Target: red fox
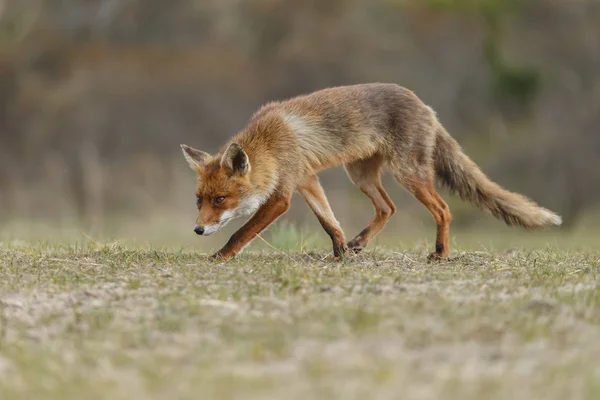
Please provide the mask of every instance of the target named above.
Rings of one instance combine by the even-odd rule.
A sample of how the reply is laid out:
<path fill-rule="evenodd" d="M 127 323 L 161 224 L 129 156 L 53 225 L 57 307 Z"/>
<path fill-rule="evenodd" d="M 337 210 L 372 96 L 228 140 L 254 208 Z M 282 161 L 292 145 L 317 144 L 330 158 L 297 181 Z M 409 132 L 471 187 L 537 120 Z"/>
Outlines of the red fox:
<path fill-rule="evenodd" d="M 437 225 L 435 249 L 428 259 L 448 258 L 449 251 L 449 227 L 452 217 L 448 206 L 434 188 L 436 178 L 451 191 L 508 224 L 533 229 L 561 225 L 561 217 L 519 194 L 509 192 L 490 180 L 462 150 L 460 146 L 446 131 L 431 108 L 422 102 L 412 91 L 395 84 L 372 83 L 328 88 L 284 101 L 267 103 L 254 114 L 245 129 L 235 136 L 214 156 L 185 145 L 181 145 L 185 158 L 197 175 L 196 199 L 199 212 L 194 230 L 197 235 L 212 235 L 235 217 L 251 217 L 212 258 L 229 259 L 240 251 L 263 230 L 289 209 L 291 196 L 296 190 L 304 198 L 331 239 L 335 258 L 341 260 L 349 251 L 360 252 L 382 229 L 397 209 L 381 184 L 382 173 L 388 172 L 430 211 Z M 348 242 L 333 213 L 317 176 L 319 171 L 342 164 L 352 182 L 371 200 L 375 210 L 374 218 L 358 235 Z"/>

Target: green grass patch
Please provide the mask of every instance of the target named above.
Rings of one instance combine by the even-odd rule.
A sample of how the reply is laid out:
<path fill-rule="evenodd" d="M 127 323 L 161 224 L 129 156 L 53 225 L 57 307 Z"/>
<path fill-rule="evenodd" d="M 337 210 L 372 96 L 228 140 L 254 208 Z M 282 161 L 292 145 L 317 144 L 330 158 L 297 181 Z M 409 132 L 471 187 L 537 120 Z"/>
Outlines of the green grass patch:
<path fill-rule="evenodd" d="M 215 399 L 398 398 L 465 399 L 494 398 L 593 399 L 600 395 L 600 253 L 592 249 L 573 251 L 546 245 L 533 250 L 489 251 L 453 251 L 451 261 L 426 263 L 427 245 L 408 250 L 393 250 L 376 247 L 338 264 L 316 244 L 305 244 L 315 250 L 293 251 L 295 243 L 313 240 L 285 226 L 275 249 L 249 251 L 227 263 L 211 263 L 203 253 L 88 243 L 84 245 L 22 245 L 0 247 L 0 398 L 8 400 L 28 398 L 53 399 L 132 399 Z"/>

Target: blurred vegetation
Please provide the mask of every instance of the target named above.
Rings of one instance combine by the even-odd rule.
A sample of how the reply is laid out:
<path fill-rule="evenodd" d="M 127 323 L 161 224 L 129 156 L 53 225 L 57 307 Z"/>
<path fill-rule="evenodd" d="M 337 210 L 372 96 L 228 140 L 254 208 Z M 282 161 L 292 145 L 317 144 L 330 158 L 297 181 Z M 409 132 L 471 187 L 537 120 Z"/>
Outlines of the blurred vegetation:
<path fill-rule="evenodd" d="M 550 0 L 379 0 L 364 2 L 348 0 L 170 0 L 21 0 L 0 2 L 0 215 L 5 218 L 62 218 L 73 216 L 88 224 L 123 214 L 144 218 L 161 204 L 175 213 L 190 201 L 190 176 L 178 152 L 181 141 L 213 152 L 231 135 L 242 128 L 253 111 L 265 101 L 287 97 L 328 86 L 371 81 L 390 81 L 409 87 L 437 110 L 442 121 L 486 172 L 503 185 L 526 194 L 564 215 L 568 226 L 576 223 L 600 201 L 600 74 L 600 3 L 594 0 L 561 3 Z M 351 188 L 332 174 L 326 174 L 324 181 L 329 191 L 345 200 Z M 482 216 L 477 210 L 452 204 L 457 213 L 456 224 L 474 222 Z M 334 207 L 341 218 L 357 213 L 345 204 Z M 406 207 L 420 207 L 407 201 Z"/>

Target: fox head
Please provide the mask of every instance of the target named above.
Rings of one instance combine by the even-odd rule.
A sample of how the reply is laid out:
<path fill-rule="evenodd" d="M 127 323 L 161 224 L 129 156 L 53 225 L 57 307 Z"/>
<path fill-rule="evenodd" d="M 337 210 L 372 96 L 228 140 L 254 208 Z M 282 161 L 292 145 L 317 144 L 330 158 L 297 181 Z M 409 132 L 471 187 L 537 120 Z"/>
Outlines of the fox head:
<path fill-rule="evenodd" d="M 254 193 L 249 177 L 251 169 L 250 161 L 244 149 L 238 143 L 231 143 L 221 156 L 212 156 L 204 152 L 185 145 L 181 145 L 185 158 L 190 166 L 197 174 L 196 200 L 198 211 L 198 215 L 194 231 L 197 235 L 210 235 L 218 231 L 230 221 L 236 218 L 251 215 L 260 207 L 264 200 L 263 196 Z"/>

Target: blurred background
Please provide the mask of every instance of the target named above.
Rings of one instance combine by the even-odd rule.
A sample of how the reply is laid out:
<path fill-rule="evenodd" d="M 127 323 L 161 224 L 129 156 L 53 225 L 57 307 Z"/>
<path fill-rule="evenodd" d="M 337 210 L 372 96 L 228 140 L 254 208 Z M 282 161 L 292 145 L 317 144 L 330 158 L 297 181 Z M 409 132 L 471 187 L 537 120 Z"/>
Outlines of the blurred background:
<path fill-rule="evenodd" d="M 600 2 L 594 0 L 59 0 L 0 0 L 0 219 L 4 237 L 48 239 L 64 233 L 156 243 L 178 242 L 213 247 L 226 241 L 226 233 L 200 241 L 191 233 L 195 217 L 194 176 L 181 156 L 180 142 L 212 153 L 241 128 L 262 103 L 336 85 L 375 81 L 398 83 L 414 91 L 437 111 L 443 124 L 490 177 L 511 190 L 521 192 L 564 216 L 565 224 L 555 236 L 583 232 L 589 238 L 600 218 Z M 371 219 L 371 202 L 350 184 L 341 168 L 321 174 L 335 213 L 350 238 Z M 399 209 L 386 231 L 409 235 L 424 226 L 428 242 L 433 242 L 433 221 L 425 209 L 388 178 L 386 184 Z M 453 231 L 513 232 L 478 210 L 444 193 L 454 214 Z M 326 242 L 308 208 L 296 197 L 291 211 L 273 232 L 280 232 L 288 221 L 312 229 Z"/>

